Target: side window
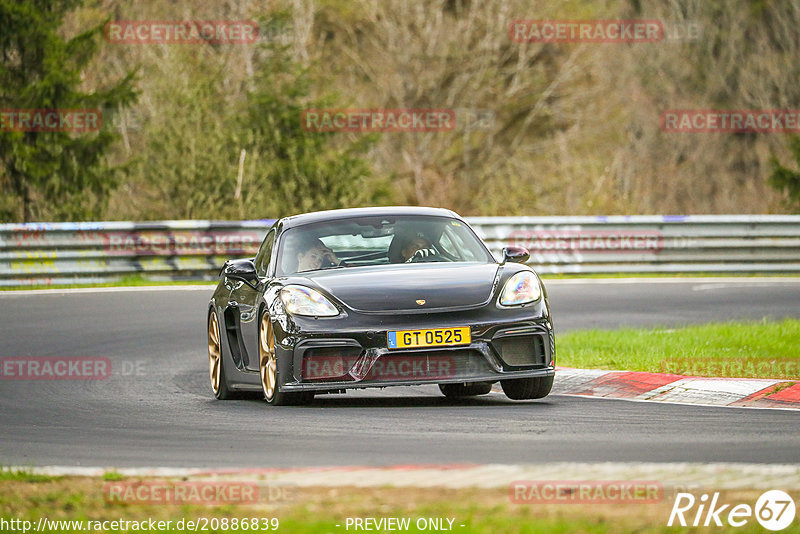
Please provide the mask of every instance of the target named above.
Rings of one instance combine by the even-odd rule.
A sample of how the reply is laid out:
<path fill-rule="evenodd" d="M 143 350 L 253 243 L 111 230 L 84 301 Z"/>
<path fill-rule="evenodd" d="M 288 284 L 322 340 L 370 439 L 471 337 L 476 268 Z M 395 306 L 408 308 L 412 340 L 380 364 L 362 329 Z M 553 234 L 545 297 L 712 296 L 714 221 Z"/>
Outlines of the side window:
<path fill-rule="evenodd" d="M 456 247 L 453 243 L 449 232 L 446 227 L 441 236 L 439 241 L 439 245 L 444 252 L 449 255 L 455 258 L 459 257 L 458 251 Z"/>
<path fill-rule="evenodd" d="M 255 259 L 255 265 L 257 273 L 260 277 L 265 277 L 267 273 L 272 252 L 275 234 L 274 229 L 271 229 L 265 238 L 259 250 Z"/>
<path fill-rule="evenodd" d="M 478 261 L 478 257 L 473 247 L 475 243 L 466 242 L 460 234 L 448 226 L 444 230 L 440 239 L 439 243 L 445 253 L 449 254 L 459 261 Z"/>

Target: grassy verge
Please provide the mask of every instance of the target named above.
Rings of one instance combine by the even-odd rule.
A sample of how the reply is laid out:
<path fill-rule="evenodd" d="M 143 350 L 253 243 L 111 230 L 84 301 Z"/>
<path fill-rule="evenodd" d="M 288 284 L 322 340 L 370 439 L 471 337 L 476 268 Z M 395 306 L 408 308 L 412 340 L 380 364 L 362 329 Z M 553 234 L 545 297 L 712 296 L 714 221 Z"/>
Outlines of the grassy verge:
<path fill-rule="evenodd" d="M 453 519 L 452 531 L 460 534 L 495 533 L 642 533 L 687 532 L 686 528 L 666 526 L 674 499 L 674 492 L 665 490 L 662 501 L 652 503 L 576 504 L 512 503 L 507 489 L 383 488 L 297 488 L 291 499 L 279 501 L 260 500 L 251 504 L 224 505 L 112 503 L 105 498 L 104 481 L 98 478 L 64 477 L 46 481 L 7 480 L 0 482 L 0 518 L 28 520 L 35 524 L 42 517 L 52 520 L 88 520 L 171 521 L 174 526 L 180 521 L 220 519 L 277 518 L 279 525 L 278 532 L 305 533 L 343 533 L 355 531 L 353 527 L 345 528 L 347 518 L 407 518 L 410 524 L 409 532 L 431 531 L 416 528 L 418 519 L 438 519 L 448 526 L 447 519 Z M 724 502 L 755 502 L 761 491 L 723 492 Z M 759 524 L 752 520 L 744 528 L 716 527 L 714 532 L 760 532 Z M 220 528 L 199 529 L 205 532 L 241 532 L 245 530 Z M 800 526 L 796 523 L 782 532 L 799 533 Z M 47 532 L 77 532 L 75 526 Z M 173 528 L 166 532 L 184 532 L 188 529 Z M 687 531 L 701 532 L 709 530 L 700 528 Z"/>
<path fill-rule="evenodd" d="M 557 364 L 568 367 L 589 368 L 670 373 L 698 376 L 705 376 L 800 379 L 800 320 L 787 319 L 779 322 L 731 322 L 665 329 L 625 329 L 609 331 L 598 330 L 576 331 L 560 335 L 557 342 Z"/>
<path fill-rule="evenodd" d="M 4 286 L 0 287 L 0 291 L 38 290 L 43 289 L 66 289 L 85 288 L 108 287 L 140 287 L 159 286 L 206 285 L 210 287 L 216 284 L 212 281 L 194 280 L 151 280 L 138 275 L 132 276 L 125 276 L 116 281 L 90 284 L 56 284 L 46 285 Z"/>
<path fill-rule="evenodd" d="M 0 485 L 4 482 L 17 482 L 34 483 L 51 482 L 59 480 L 60 477 L 46 475 L 35 473 L 31 470 L 27 469 L 10 469 L 2 468 L 0 471 Z"/>

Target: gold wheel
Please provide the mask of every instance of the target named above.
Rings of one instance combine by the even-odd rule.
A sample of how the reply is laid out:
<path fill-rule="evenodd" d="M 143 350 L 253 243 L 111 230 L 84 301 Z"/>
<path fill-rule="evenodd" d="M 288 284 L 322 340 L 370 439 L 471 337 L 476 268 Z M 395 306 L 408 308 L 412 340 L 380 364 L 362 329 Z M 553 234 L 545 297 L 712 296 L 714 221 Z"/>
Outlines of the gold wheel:
<path fill-rule="evenodd" d="M 260 370 L 262 386 L 266 400 L 271 401 L 276 393 L 276 385 L 277 365 L 274 334 L 273 328 L 268 314 L 264 313 L 261 320 L 259 339 Z"/>
<path fill-rule="evenodd" d="M 209 317 L 208 332 L 209 375 L 212 389 L 215 395 L 219 394 L 221 371 L 221 349 L 217 315 L 213 310 Z"/>

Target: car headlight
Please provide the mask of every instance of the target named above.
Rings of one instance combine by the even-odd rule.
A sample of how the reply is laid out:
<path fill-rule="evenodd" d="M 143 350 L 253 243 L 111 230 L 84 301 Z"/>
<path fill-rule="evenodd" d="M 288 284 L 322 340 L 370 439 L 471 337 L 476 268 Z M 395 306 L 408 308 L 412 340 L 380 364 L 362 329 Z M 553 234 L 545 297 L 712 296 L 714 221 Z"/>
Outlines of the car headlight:
<path fill-rule="evenodd" d="M 521 305 L 537 301 L 541 298 L 542 294 L 540 283 L 538 278 L 534 272 L 530 271 L 522 271 L 512 276 L 506 283 L 501 294 L 499 301 L 500 305 L 505 306 L 512 306 Z"/>
<path fill-rule="evenodd" d="M 292 315 L 327 317 L 339 315 L 338 309 L 324 296 L 319 292 L 313 289 L 307 287 L 295 285 L 285 287 L 281 290 L 280 297 L 286 311 Z"/>

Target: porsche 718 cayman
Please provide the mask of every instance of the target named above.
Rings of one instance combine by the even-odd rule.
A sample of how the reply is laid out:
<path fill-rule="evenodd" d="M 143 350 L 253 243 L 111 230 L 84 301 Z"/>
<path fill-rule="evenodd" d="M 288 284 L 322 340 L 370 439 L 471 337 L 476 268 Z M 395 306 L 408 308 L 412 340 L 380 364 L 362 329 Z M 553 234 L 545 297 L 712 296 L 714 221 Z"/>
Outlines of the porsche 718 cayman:
<path fill-rule="evenodd" d="M 306 404 L 320 393 L 341 393 L 352 388 L 434 384 L 449 398 L 487 394 L 497 381 L 508 398 L 519 400 L 545 397 L 550 391 L 555 373 L 553 328 L 546 292 L 536 272 L 524 264 L 529 255 L 525 249 L 508 247 L 499 262 L 463 218 L 446 209 L 394 207 L 349 209 L 303 214 L 278 220 L 267 233 L 255 258 L 226 261 L 208 308 L 207 321 L 210 382 L 217 399 L 227 399 L 248 391 L 262 391 L 269 404 Z"/>

